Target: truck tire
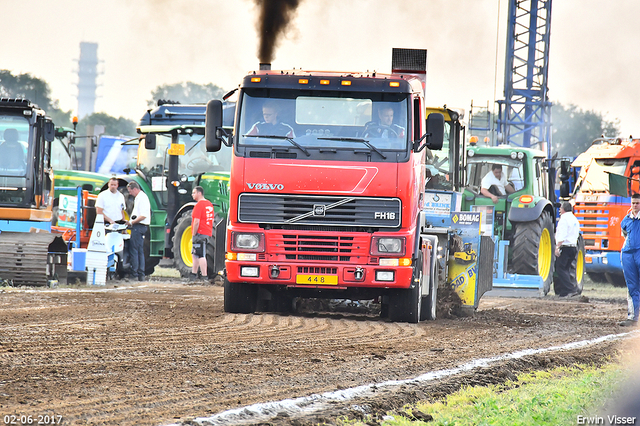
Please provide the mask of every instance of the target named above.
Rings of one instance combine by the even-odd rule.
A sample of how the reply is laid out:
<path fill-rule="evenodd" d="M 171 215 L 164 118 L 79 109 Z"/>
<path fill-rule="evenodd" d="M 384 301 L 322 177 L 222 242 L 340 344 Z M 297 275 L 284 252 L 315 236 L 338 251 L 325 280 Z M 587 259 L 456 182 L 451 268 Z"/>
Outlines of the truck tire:
<path fill-rule="evenodd" d="M 626 282 L 623 274 L 621 272 L 620 274 L 614 273 L 607 273 L 609 272 L 605 273 L 604 274 L 607 282 L 615 287 L 626 287 Z"/>
<path fill-rule="evenodd" d="M 232 283 L 225 279 L 224 286 L 224 311 L 230 313 L 241 313 L 245 314 L 254 313 L 257 307 L 258 291 L 257 285 L 255 285 L 244 283 Z"/>
<path fill-rule="evenodd" d="M 606 277 L 605 277 L 604 273 L 587 273 L 589 279 L 595 283 L 606 283 L 607 281 Z"/>
<path fill-rule="evenodd" d="M 544 282 L 544 292 L 545 296 L 549 292 L 553 278 L 554 265 L 555 263 L 553 222 L 549 213 L 545 212 L 535 221 L 517 223 L 511 246 L 512 252 L 511 265 L 515 273 L 527 275 L 540 275 Z"/>
<path fill-rule="evenodd" d="M 585 248 L 584 239 L 581 234 L 577 243 L 577 252 L 576 259 L 572 262 L 571 269 L 571 277 L 576 279 L 578 291 L 581 295 L 583 288 L 584 284 L 585 262 Z"/>
<path fill-rule="evenodd" d="M 438 245 L 436 240 L 432 248 L 431 259 L 431 269 L 427 283 L 429 286 L 429 295 L 423 298 L 421 308 L 420 320 L 436 320 L 438 284 L 439 282 L 439 271 L 437 259 Z"/>
<path fill-rule="evenodd" d="M 192 222 L 191 210 L 182 213 L 176 223 L 172 240 L 173 246 L 174 262 L 174 266 L 183 278 L 188 276 L 192 272 L 193 260 L 191 252 L 192 248 L 191 221 Z"/>
<path fill-rule="evenodd" d="M 399 322 L 418 323 L 422 313 L 422 275 L 422 271 L 413 274 L 412 279 L 417 276 L 419 278 L 413 288 L 405 289 L 398 289 L 391 291 L 389 298 L 389 317 L 392 322 Z M 416 262 L 414 267 L 418 267 L 422 268 L 421 255 Z"/>

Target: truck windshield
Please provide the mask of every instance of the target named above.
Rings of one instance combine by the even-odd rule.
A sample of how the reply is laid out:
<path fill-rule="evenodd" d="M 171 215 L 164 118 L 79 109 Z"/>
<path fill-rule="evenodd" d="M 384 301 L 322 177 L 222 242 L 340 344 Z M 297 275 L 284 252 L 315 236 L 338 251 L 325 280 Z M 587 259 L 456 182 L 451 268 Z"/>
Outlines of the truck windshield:
<path fill-rule="evenodd" d="M 230 148 L 223 145 L 221 151 L 214 153 L 206 152 L 204 141 L 204 136 L 195 134 L 191 135 L 184 134 L 179 136 L 179 143 L 184 144 L 185 148 L 184 155 L 179 156 L 179 161 L 178 174 L 183 174 L 190 176 L 209 172 L 230 171 L 231 155 Z M 166 134 L 158 134 L 156 141 L 156 150 L 148 150 L 144 147 L 144 143 L 140 143 L 138 153 L 138 167 L 149 177 L 166 175 L 168 167 L 168 149 L 171 143 L 171 136 Z"/>
<path fill-rule="evenodd" d="M 408 114 L 406 94 L 385 94 L 381 93 L 310 91 L 303 92 L 288 90 L 248 90 L 243 93 L 238 119 L 238 146 L 243 156 L 248 149 L 253 153 L 257 148 L 279 151 L 289 151 L 299 158 L 344 160 L 353 158 L 353 151 L 366 152 L 371 161 L 397 161 L 398 155 L 389 155 L 394 151 L 408 154 L 409 148 L 407 126 Z"/>
<path fill-rule="evenodd" d="M 480 191 L 482 180 L 487 174 L 492 173 L 492 164 L 500 164 L 502 167 L 502 171 L 506 177 L 508 182 L 512 183 L 516 191 L 524 188 L 526 184 L 522 161 L 500 156 L 482 156 L 476 155 L 467 159 L 467 183 L 465 185 L 476 192 Z"/>
<path fill-rule="evenodd" d="M 621 159 L 593 159 L 586 167 L 582 167 L 576 186 L 577 191 L 588 192 L 609 192 L 609 173 L 624 175 L 626 171 L 628 163 L 628 157 Z"/>

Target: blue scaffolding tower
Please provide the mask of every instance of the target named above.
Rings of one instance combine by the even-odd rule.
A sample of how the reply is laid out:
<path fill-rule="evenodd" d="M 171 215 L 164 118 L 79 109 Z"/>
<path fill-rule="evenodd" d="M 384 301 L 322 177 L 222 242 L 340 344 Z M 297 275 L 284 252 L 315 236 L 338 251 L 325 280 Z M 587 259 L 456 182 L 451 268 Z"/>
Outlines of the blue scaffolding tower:
<path fill-rule="evenodd" d="M 551 143 L 551 103 L 548 98 L 548 89 L 547 85 L 551 15 L 551 0 L 510 0 L 506 52 L 504 94 L 506 99 L 497 101 L 499 109 L 497 124 L 499 142 L 515 146 L 544 148 L 541 144 L 546 142 L 546 152 L 550 155 Z"/>

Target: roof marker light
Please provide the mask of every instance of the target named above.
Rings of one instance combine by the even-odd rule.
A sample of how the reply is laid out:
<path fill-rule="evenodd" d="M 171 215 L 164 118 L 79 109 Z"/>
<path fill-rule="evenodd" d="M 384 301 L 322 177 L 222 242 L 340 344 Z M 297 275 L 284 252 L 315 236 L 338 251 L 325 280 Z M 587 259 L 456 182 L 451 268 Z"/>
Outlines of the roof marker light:
<path fill-rule="evenodd" d="M 252 77 L 251 80 L 252 83 L 256 83 L 261 81 L 261 77 Z"/>
<path fill-rule="evenodd" d="M 341 85 L 345 86 L 349 86 L 351 85 L 351 81 L 346 80 L 342 80 L 344 81 L 341 81 Z"/>
<path fill-rule="evenodd" d="M 389 86 L 392 87 L 399 87 L 401 83 L 393 81 L 389 83 Z"/>
<path fill-rule="evenodd" d="M 330 80 L 320 80 L 320 84 L 323 85 L 328 85 L 330 84 Z"/>
<path fill-rule="evenodd" d="M 309 82 L 309 80 L 307 79 L 299 79 L 299 84 L 308 84 Z"/>

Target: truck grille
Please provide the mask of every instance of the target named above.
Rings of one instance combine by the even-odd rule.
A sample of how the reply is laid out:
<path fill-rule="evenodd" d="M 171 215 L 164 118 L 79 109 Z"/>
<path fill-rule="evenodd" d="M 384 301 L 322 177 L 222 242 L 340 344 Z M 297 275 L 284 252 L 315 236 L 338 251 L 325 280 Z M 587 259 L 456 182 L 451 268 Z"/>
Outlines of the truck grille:
<path fill-rule="evenodd" d="M 238 217 L 240 222 L 249 223 L 292 225 L 338 226 L 392 228 L 400 227 L 401 222 L 401 200 L 396 198 L 352 197 L 320 196 L 300 196 L 296 195 L 243 193 L 239 197 Z"/>
<path fill-rule="evenodd" d="M 317 261 L 348 262 L 355 258 L 366 258 L 369 253 L 369 245 L 370 239 L 369 235 L 318 235 L 281 233 L 274 233 L 269 237 L 270 243 L 269 252 L 288 260 Z"/>
<path fill-rule="evenodd" d="M 585 244 L 585 249 L 596 249 L 605 248 L 609 234 L 609 218 L 610 212 L 608 208 L 596 203 L 576 203 L 574 210 L 574 214 L 579 221 Z"/>

